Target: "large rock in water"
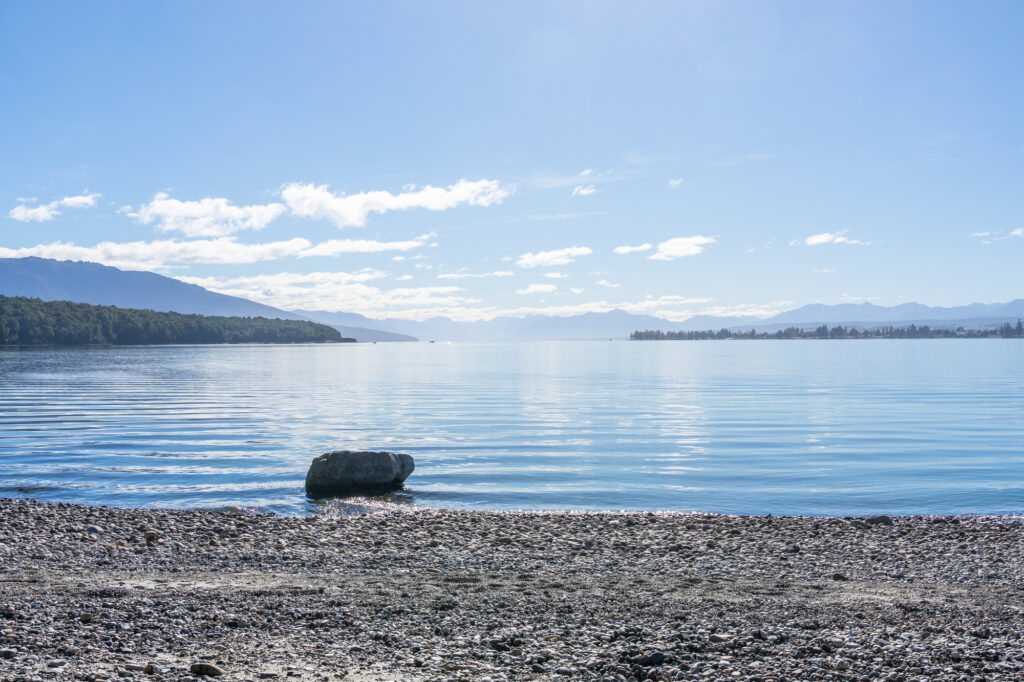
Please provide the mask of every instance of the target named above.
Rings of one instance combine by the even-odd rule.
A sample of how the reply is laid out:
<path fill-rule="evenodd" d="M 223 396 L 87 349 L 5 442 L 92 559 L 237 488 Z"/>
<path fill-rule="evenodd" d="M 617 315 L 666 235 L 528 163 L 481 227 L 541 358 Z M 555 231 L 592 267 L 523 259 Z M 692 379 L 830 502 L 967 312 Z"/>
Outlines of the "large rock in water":
<path fill-rule="evenodd" d="M 342 450 L 329 452 L 314 458 L 307 473 L 306 488 L 308 495 L 317 496 L 356 492 L 383 492 L 402 487 L 404 481 L 414 470 L 414 459 L 408 454 L 383 451 L 350 451 Z"/>

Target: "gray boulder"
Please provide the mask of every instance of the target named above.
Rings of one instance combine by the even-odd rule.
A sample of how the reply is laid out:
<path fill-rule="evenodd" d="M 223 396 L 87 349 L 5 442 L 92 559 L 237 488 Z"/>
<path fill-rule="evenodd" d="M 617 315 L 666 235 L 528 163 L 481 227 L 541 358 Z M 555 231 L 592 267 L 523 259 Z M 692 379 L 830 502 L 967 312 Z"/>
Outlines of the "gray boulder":
<path fill-rule="evenodd" d="M 403 487 L 404 480 L 414 471 L 414 459 L 408 454 L 383 451 L 349 451 L 343 450 L 325 453 L 313 459 L 306 477 L 306 492 L 312 496 L 319 496 L 350 492 L 383 492 Z"/>

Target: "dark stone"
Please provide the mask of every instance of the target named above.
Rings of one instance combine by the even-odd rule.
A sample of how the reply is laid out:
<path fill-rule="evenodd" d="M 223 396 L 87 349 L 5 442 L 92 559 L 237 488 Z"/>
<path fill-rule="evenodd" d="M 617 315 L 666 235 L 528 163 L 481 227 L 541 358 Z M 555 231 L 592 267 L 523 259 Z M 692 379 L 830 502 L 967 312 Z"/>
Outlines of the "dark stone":
<path fill-rule="evenodd" d="M 196 675 L 205 676 L 221 676 L 225 673 L 220 667 L 212 663 L 206 662 L 199 662 L 191 664 L 190 668 L 190 672 Z"/>
<path fill-rule="evenodd" d="M 867 518 L 863 522 L 870 525 L 878 525 L 893 526 L 894 524 L 893 520 L 889 516 L 885 515 L 878 515 Z"/>
<path fill-rule="evenodd" d="M 315 497 L 358 492 L 386 492 L 401 488 L 405 480 L 414 470 L 413 458 L 407 454 L 382 451 L 334 451 L 318 456 L 312 462 L 306 476 L 306 490 L 308 495 Z"/>

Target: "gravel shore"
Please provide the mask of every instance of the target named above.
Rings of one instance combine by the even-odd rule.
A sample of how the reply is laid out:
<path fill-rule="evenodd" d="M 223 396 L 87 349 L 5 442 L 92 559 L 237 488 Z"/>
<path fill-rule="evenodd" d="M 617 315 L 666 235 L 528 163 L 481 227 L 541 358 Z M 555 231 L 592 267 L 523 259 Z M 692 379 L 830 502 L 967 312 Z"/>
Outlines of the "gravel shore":
<path fill-rule="evenodd" d="M 278 517 L 242 512 L 114 509 L 0 499 L 0 679 L 204 680 L 202 673 L 223 673 L 218 679 L 409 680 L 1018 680 L 1024 678 L 1024 524 L 1003 517 L 834 519 L 666 514 L 515 513 L 448 511 L 389 506 L 368 514 L 336 517 Z"/>

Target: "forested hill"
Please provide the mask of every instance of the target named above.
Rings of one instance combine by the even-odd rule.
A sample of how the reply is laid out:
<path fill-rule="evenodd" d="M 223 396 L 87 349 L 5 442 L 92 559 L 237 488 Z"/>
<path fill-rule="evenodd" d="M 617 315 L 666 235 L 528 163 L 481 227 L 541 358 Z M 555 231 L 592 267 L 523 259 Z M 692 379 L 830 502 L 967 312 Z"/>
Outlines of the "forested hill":
<path fill-rule="evenodd" d="M 223 317 L 101 306 L 63 301 L 45 301 L 33 298 L 0 296 L 0 345 L 77 345 L 100 344 L 120 345 L 155 344 L 287 343 L 310 343 L 353 342 L 331 327 L 310 321 L 275 319 L 256 317 Z"/>

